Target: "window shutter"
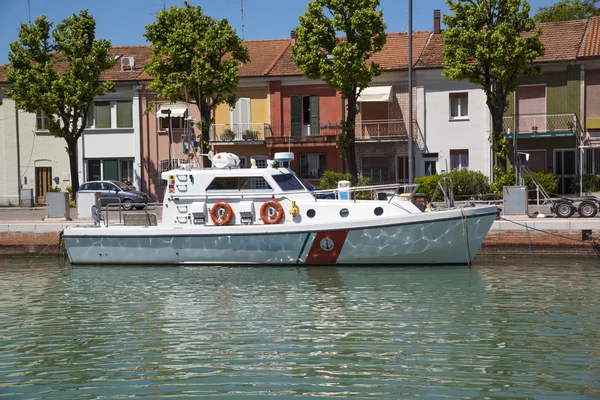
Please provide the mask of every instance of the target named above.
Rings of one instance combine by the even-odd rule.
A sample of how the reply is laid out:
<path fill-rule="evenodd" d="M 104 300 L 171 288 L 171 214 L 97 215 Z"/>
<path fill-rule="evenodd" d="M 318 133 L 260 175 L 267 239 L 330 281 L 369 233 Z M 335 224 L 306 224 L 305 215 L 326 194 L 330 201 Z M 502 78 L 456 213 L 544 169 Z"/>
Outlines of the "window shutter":
<path fill-rule="evenodd" d="M 301 138 L 301 97 L 293 95 L 294 96 L 290 96 L 291 120 L 291 133 L 294 138 Z"/>
<path fill-rule="evenodd" d="M 111 117 L 110 102 L 94 102 L 95 116 L 95 128 L 111 128 Z"/>
<path fill-rule="evenodd" d="M 320 127 L 319 104 L 319 97 L 315 95 L 310 95 L 310 123 L 311 127 L 310 132 L 311 136 L 320 135 Z"/>
<path fill-rule="evenodd" d="M 251 117 L 250 102 L 250 98 L 241 98 L 239 99 L 240 105 L 240 117 L 242 125 L 243 131 L 251 129 Z"/>
<path fill-rule="evenodd" d="M 117 101 L 117 128 L 129 128 L 133 127 L 132 105 L 132 101 Z"/>

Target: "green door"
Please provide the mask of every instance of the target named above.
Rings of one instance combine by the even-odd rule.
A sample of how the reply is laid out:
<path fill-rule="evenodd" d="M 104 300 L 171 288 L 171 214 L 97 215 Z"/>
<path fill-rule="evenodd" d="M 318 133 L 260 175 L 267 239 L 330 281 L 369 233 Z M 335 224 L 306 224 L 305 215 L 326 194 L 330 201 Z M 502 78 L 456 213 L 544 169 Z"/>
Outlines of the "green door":
<path fill-rule="evenodd" d="M 294 96 L 290 96 L 291 108 L 291 135 L 296 139 L 301 139 L 301 97 L 293 95 Z"/>
<path fill-rule="evenodd" d="M 103 160 L 103 179 L 106 180 L 114 180 L 118 181 L 119 180 L 118 169 L 118 160 Z"/>

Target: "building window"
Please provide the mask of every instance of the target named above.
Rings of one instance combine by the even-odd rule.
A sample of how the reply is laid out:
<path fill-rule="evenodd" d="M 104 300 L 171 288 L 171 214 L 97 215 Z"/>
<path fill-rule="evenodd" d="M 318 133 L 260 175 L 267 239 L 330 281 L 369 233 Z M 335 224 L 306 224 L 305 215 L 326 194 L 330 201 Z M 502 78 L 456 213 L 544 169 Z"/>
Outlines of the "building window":
<path fill-rule="evenodd" d="M 450 105 L 450 119 L 463 119 L 468 118 L 468 93 L 465 92 L 461 93 L 449 93 Z"/>
<path fill-rule="evenodd" d="M 87 174 L 86 181 L 107 180 L 115 180 L 131 184 L 134 179 L 133 167 L 134 159 L 87 159 L 86 161 L 87 167 Z"/>
<path fill-rule="evenodd" d="M 324 173 L 326 169 L 326 154 L 305 154 L 300 156 L 300 174 L 301 178 L 306 178 L 310 179 L 317 178 L 321 178 Z"/>
<path fill-rule="evenodd" d="M 128 100 L 124 100 L 122 101 L 100 101 L 94 102 L 93 106 L 90 106 L 88 110 L 88 118 L 86 126 L 88 128 L 104 129 L 125 128 L 133 128 L 133 114 L 132 101 Z"/>
<path fill-rule="evenodd" d="M 469 157 L 468 150 L 450 150 L 450 166 L 451 170 L 468 169 L 469 163 Z"/>
<path fill-rule="evenodd" d="M 43 111 L 39 110 L 37 111 L 36 120 L 36 129 L 39 130 L 48 130 L 48 117 Z"/>
<path fill-rule="evenodd" d="M 254 189 L 268 189 L 270 188 L 266 181 L 261 177 L 257 177 L 259 178 L 252 178 L 251 181 L 251 188 Z M 251 158 L 255 160 L 257 169 L 258 168 L 267 168 L 267 157 L 265 156 L 252 156 Z"/>
<path fill-rule="evenodd" d="M 252 128 L 251 119 L 250 98 L 239 98 L 234 107 L 231 111 L 231 128 L 235 134 L 243 134 L 247 130 L 251 130 Z"/>
<path fill-rule="evenodd" d="M 363 176 L 370 178 L 371 183 L 388 183 L 390 174 L 390 164 L 389 157 L 362 157 L 362 170 L 361 172 Z"/>
<path fill-rule="evenodd" d="M 424 163 L 424 175 L 427 176 L 436 175 L 437 173 L 437 169 L 436 164 L 438 163 L 434 160 L 425 160 Z"/>
<path fill-rule="evenodd" d="M 184 127 L 184 121 L 183 117 L 171 117 L 171 123 L 172 129 L 183 129 Z M 160 124 L 160 128 L 158 128 L 162 131 L 166 131 L 168 130 L 169 122 L 169 118 L 164 117 L 166 118 L 159 118 Z"/>
<path fill-rule="evenodd" d="M 111 115 L 110 102 L 105 101 L 103 102 L 94 102 L 94 128 L 111 128 Z"/>
<path fill-rule="evenodd" d="M 290 117 L 291 126 L 291 132 L 293 137 L 310 136 L 319 135 L 320 133 L 319 96 L 313 95 L 300 97 L 293 94 L 290 98 L 291 118 Z"/>
<path fill-rule="evenodd" d="M 129 128 L 133 127 L 132 102 L 133 101 L 116 101 L 117 121 L 117 128 Z"/>

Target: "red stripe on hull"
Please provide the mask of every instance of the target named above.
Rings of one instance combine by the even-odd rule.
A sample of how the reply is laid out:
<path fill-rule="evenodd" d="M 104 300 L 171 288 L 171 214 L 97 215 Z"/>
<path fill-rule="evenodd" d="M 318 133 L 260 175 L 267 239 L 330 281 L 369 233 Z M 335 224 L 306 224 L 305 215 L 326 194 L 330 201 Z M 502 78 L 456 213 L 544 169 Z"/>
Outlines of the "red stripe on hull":
<path fill-rule="evenodd" d="M 348 234 L 348 230 L 341 230 L 343 231 L 323 232 L 317 233 L 305 262 L 307 264 L 332 264 L 336 263 L 345 241 Z"/>

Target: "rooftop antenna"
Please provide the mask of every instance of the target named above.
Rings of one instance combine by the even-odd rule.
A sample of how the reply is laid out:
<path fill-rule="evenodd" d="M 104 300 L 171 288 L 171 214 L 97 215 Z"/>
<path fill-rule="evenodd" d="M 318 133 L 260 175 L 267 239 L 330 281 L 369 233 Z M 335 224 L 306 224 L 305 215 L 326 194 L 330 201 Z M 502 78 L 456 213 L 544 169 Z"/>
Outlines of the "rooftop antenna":
<path fill-rule="evenodd" d="M 244 39 L 244 27 L 245 29 L 244 20 L 244 11 L 243 0 L 240 0 L 240 6 L 239 6 L 241 8 L 241 20 L 242 24 L 241 31 L 241 37 L 243 41 Z M 231 6 L 234 7 L 238 7 L 238 6 L 234 5 Z"/>
<path fill-rule="evenodd" d="M 31 15 L 30 4 L 30 0 L 28 0 L 28 15 L 29 25 L 31 25 Z"/>

